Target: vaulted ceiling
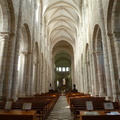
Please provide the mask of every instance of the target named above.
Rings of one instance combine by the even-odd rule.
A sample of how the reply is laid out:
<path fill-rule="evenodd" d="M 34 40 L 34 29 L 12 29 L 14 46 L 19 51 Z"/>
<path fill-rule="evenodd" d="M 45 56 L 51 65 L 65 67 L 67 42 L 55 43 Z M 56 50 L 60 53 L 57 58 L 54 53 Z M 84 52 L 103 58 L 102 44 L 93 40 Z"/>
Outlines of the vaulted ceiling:
<path fill-rule="evenodd" d="M 80 12 L 81 0 L 42 0 L 43 8 L 43 14 L 46 28 L 47 32 L 48 39 L 51 40 L 51 43 L 58 39 L 60 40 L 68 40 L 73 42 L 71 43 L 75 42 L 75 41 L 77 37 L 79 24 L 80 16 Z"/>
<path fill-rule="evenodd" d="M 74 44 L 75 46 L 75 41 L 77 38 L 79 30 L 80 14 L 80 10 L 82 2 L 82 0 L 42 0 L 43 10 L 43 15 L 45 28 L 47 39 L 48 40 L 50 40 L 50 44 L 53 52 L 53 54 L 57 51 L 59 52 L 54 56 L 55 58 L 55 62 L 56 64 L 60 63 L 62 64 L 66 64 L 66 61 L 70 63 L 67 64 L 70 64 L 71 62 L 71 58 L 67 56 L 72 56 L 67 52 L 70 51 L 73 55 Z M 57 50 L 59 49 L 60 51 Z M 64 50 L 67 49 L 66 51 Z M 66 55 L 67 54 L 69 55 Z"/>

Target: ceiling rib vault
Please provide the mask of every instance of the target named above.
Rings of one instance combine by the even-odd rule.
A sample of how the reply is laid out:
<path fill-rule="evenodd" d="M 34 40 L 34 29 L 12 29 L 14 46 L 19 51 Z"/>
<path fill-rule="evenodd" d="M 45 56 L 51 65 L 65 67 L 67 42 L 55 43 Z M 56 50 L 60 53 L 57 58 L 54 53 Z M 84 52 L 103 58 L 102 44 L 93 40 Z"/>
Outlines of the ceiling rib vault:
<path fill-rule="evenodd" d="M 44 13 L 43 14 L 45 23 L 44 23 L 47 28 L 45 28 L 47 32 L 47 39 L 51 41 L 49 42 L 52 43 L 59 38 L 60 39 L 61 37 L 61 40 L 66 40 L 66 38 L 70 40 L 75 43 L 75 41 L 77 37 L 79 25 L 80 17 L 80 12 L 81 0 L 42 0 Z"/>

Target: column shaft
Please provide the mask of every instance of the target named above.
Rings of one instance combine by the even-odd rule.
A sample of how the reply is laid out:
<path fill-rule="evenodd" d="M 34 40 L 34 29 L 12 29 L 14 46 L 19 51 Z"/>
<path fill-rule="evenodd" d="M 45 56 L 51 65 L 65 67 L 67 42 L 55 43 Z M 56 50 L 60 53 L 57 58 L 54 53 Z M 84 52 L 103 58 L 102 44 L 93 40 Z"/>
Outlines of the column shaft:
<path fill-rule="evenodd" d="M 97 57 L 97 65 L 98 75 L 99 87 L 100 87 L 99 94 L 100 97 L 105 96 L 104 90 L 104 86 L 103 82 L 104 84 L 103 79 L 102 66 L 101 62 L 103 61 L 101 61 L 102 53 L 101 52 L 97 52 L 96 59 Z"/>
<path fill-rule="evenodd" d="M 0 64 L 0 96 L 3 96 L 3 91 L 4 93 L 4 98 L 6 96 L 9 88 L 8 89 L 7 84 L 12 84 L 4 80 L 5 76 L 6 61 L 7 57 L 8 44 L 9 38 L 9 33 L 7 32 L 2 32 L 0 33 L 0 37 L 1 41 L 0 39 L 1 43 L 1 49 Z M 3 87 L 4 85 L 4 89 Z"/>

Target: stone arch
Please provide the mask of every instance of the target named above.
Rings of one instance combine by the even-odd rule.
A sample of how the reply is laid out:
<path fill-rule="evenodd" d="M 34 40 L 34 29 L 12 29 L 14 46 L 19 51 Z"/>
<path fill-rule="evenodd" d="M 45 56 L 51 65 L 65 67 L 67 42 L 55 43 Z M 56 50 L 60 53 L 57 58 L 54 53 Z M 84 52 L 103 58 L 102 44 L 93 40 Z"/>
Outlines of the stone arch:
<path fill-rule="evenodd" d="M 0 27 L 1 25 L 0 31 L 6 31 L 6 32 L 10 31 L 10 27 L 11 25 L 9 21 L 10 21 L 10 16 L 9 18 L 10 15 L 8 5 L 6 0 L 2 1 L 4 0 L 0 0 L 0 15 L 1 13 L 0 20 Z"/>
<path fill-rule="evenodd" d="M 69 43 L 73 48 L 74 50 L 74 45 L 75 43 L 70 39 L 66 37 L 59 37 L 55 39 L 52 43 L 51 52 L 53 48 L 58 42 L 61 42 L 59 41 L 63 40 Z"/>
<path fill-rule="evenodd" d="M 4 93 L 4 98 L 5 96 L 5 91 L 6 93 L 5 86 L 6 86 L 5 83 L 5 77 L 6 77 L 5 73 L 8 69 L 8 65 L 7 67 L 8 63 L 7 58 L 7 54 L 10 53 L 12 54 L 13 53 L 8 51 L 11 51 L 10 47 L 14 44 L 11 42 L 15 41 L 13 40 L 15 31 L 15 21 L 14 10 L 12 0 L 0 0 L 0 71 L 2 71 L 2 75 L 0 72 L 1 79 L 0 77 L 1 81 L 0 88 L 0 95 L 1 97 Z M 7 86 L 7 90 L 9 91 L 9 89 Z M 8 55 L 10 58 L 11 56 L 12 55 Z M 4 67 L 7 66 L 6 68 Z"/>
<path fill-rule="evenodd" d="M 0 31 L 2 31 L 3 27 L 3 18 L 2 7 L 0 5 Z"/>
<path fill-rule="evenodd" d="M 120 7 L 119 9 L 120 2 L 119 0 L 113 1 L 111 0 L 109 4 L 110 5 L 112 6 L 110 8 L 109 6 L 108 13 L 108 18 L 110 19 L 109 21 L 111 22 L 108 22 L 108 34 L 111 42 L 112 52 L 113 59 L 115 78 L 116 85 L 117 91 L 120 91 L 120 40 L 119 42 L 120 36 Z"/>
<path fill-rule="evenodd" d="M 112 85 L 111 88 L 112 86 L 112 91 L 113 101 L 116 101 L 116 89 L 117 87 L 117 91 L 119 87 L 119 81 L 118 70 L 117 59 L 116 54 L 117 56 L 116 51 L 114 39 L 114 34 L 115 36 L 114 32 L 115 24 L 114 26 L 115 12 L 115 6 L 117 5 L 115 5 L 117 1 L 111 0 L 109 2 L 107 14 L 107 26 L 108 38 L 109 42 L 108 40 L 109 50 L 110 58 L 109 62 L 110 60 L 110 64 L 111 80 Z"/>
<path fill-rule="evenodd" d="M 106 92 L 105 84 L 106 84 L 105 80 L 105 76 L 104 63 L 103 48 L 102 41 L 102 37 L 101 30 L 99 26 L 100 25 L 95 25 L 94 29 L 93 38 L 93 45 L 92 43 L 93 52 L 94 68 L 95 72 L 94 70 L 95 73 L 94 78 L 95 85 L 97 85 L 96 91 L 96 95 L 99 94 L 99 96 L 104 96 Z M 95 83 L 98 83 L 99 81 L 99 86 Z"/>
<path fill-rule="evenodd" d="M 19 54 L 18 69 L 18 81 L 19 85 L 18 90 L 18 95 L 24 96 L 29 94 L 30 84 L 30 69 L 31 53 L 31 40 L 29 28 L 27 24 L 26 23 L 21 27 L 20 42 Z"/>
<path fill-rule="evenodd" d="M 71 42 L 67 42 L 66 40 L 62 40 L 58 42 L 53 46 L 52 53 L 52 70 L 53 68 L 52 75 L 52 79 L 54 79 L 54 84 L 55 90 L 63 91 L 62 90 L 68 91 L 72 89 L 72 85 L 73 75 L 74 70 L 73 68 L 74 62 L 73 47 L 70 43 Z M 67 73 L 65 69 L 65 72 L 62 72 L 62 68 L 64 68 L 67 67 L 69 68 L 69 70 Z M 62 79 L 65 77 L 67 80 L 67 81 L 64 87 L 63 82 Z M 61 71 L 57 70 L 56 71 L 56 67 L 57 69 L 61 68 Z M 57 82 L 59 81 L 59 86 L 57 86 Z M 60 72 L 61 74 L 58 73 Z M 66 74 L 63 74 L 64 73 Z"/>
<path fill-rule="evenodd" d="M 2 1 L 4 0 L 0 0 L 0 24 L 1 28 L 0 26 L 0 31 L 2 31 L 6 32 L 4 31 L 14 33 L 15 29 L 15 18 L 13 5 L 12 0 L 6 0 Z"/>

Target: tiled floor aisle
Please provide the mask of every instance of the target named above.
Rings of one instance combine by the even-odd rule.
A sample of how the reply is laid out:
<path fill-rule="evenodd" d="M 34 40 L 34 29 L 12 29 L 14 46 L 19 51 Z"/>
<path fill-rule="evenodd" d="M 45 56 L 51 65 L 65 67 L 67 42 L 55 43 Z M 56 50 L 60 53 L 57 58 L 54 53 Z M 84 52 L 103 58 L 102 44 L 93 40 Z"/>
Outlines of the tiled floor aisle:
<path fill-rule="evenodd" d="M 69 109 L 69 104 L 67 103 L 66 96 L 60 96 L 53 109 L 51 112 L 51 113 L 47 120 L 73 120 L 73 117 L 71 116 L 70 107 Z"/>

